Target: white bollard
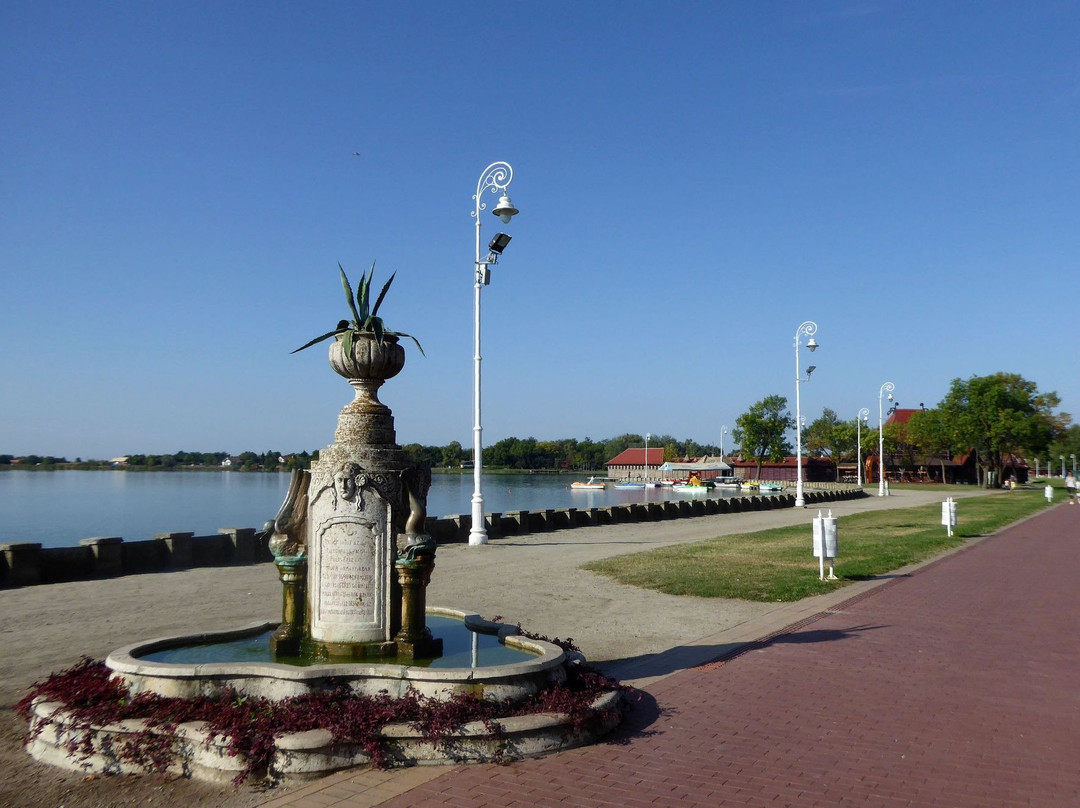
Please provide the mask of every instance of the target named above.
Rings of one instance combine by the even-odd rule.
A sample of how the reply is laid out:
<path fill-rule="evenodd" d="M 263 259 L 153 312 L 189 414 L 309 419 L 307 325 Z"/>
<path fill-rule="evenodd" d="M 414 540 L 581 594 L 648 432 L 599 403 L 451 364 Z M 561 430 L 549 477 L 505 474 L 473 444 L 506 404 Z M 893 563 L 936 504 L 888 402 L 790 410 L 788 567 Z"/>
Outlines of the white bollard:
<path fill-rule="evenodd" d="M 823 517 L 820 509 L 818 515 L 813 520 L 813 555 L 819 559 L 819 576 L 821 580 L 837 580 L 834 571 L 834 560 L 837 554 L 837 521 L 830 509 L 828 517 Z M 827 577 L 825 573 L 826 560 L 828 558 L 829 572 Z"/>
<path fill-rule="evenodd" d="M 837 526 L 837 520 L 832 514 L 830 509 L 829 515 L 822 520 L 825 553 L 829 562 L 829 573 L 825 580 L 837 580 L 834 571 L 834 561 L 837 556 L 838 545 Z"/>
<path fill-rule="evenodd" d="M 824 536 L 823 517 L 820 509 L 817 516 L 813 520 L 813 556 L 819 559 L 819 576 L 822 581 L 825 578 L 824 567 Z"/>
<path fill-rule="evenodd" d="M 953 532 L 952 528 L 956 526 L 956 502 L 952 497 L 946 499 L 942 504 L 942 509 L 941 524 L 947 527 L 947 535 L 952 538 Z"/>

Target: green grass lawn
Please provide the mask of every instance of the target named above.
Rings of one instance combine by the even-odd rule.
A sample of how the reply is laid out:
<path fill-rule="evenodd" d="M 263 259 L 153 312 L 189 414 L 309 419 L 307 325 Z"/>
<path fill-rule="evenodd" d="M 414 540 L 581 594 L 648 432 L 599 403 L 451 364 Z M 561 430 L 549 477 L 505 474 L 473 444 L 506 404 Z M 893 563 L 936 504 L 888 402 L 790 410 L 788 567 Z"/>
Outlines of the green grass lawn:
<path fill-rule="evenodd" d="M 809 514 L 805 525 L 714 538 L 696 543 L 610 558 L 588 564 L 584 568 L 612 578 L 622 583 L 676 595 L 738 599 L 763 602 L 789 602 L 830 591 L 845 584 L 888 573 L 906 565 L 932 557 L 971 538 L 986 535 L 1047 507 L 1041 488 L 991 494 L 957 501 L 957 524 L 950 539 L 941 523 L 941 504 L 908 509 L 869 512 L 838 518 L 838 555 L 835 572 L 840 581 L 820 581 L 818 560 L 812 555 L 812 531 Z M 944 487 L 943 498 L 951 492 Z"/>

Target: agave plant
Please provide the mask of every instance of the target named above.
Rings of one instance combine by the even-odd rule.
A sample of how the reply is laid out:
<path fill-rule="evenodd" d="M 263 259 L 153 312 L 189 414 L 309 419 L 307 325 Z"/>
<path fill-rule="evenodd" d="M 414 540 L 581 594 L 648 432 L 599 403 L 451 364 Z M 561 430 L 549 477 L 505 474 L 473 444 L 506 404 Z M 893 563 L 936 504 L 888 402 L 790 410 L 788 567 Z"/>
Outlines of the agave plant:
<path fill-rule="evenodd" d="M 341 337 L 344 353 L 350 356 L 355 334 L 364 332 L 374 334 L 377 343 L 382 344 L 385 336 L 407 337 L 413 340 L 422 355 L 425 355 L 419 341 L 411 335 L 386 329 L 383 319 L 378 316 L 379 309 L 396 274 L 394 272 L 383 286 L 373 306 L 370 305 L 370 293 L 374 270 L 374 261 L 369 272 L 363 276 L 354 297 L 353 289 L 343 268 L 338 263 L 341 281 L 352 316 L 352 320 L 341 320 L 335 329 L 316 338 L 291 352 L 298 352 L 333 337 Z"/>

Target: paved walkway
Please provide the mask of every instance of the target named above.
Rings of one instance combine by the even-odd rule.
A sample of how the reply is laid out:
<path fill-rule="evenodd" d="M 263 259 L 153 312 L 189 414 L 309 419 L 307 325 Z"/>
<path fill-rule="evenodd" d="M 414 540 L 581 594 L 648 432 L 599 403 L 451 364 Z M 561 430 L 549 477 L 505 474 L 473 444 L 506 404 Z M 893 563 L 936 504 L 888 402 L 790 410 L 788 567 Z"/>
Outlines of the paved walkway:
<path fill-rule="evenodd" d="M 604 806 L 623 808 L 717 806 L 815 806 L 1057 808 L 1080 805 L 1080 525 L 1080 508 L 1060 505 L 1003 532 L 881 584 L 846 587 L 824 611 L 819 598 L 815 614 L 800 614 L 799 605 L 768 616 L 774 622 L 741 627 L 742 638 L 725 633 L 638 662 L 643 699 L 616 733 L 598 745 L 504 766 L 417 767 L 403 771 L 345 771 L 266 802 L 266 808 L 382 808 Z M 755 640 L 724 661 L 713 661 L 742 641 Z"/>

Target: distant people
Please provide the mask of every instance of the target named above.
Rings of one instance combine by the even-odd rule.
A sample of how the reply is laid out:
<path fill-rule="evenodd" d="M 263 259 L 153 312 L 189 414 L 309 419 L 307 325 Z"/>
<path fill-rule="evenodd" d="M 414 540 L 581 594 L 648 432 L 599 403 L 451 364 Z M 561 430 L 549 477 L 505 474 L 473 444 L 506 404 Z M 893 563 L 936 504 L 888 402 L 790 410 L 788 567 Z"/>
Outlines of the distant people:
<path fill-rule="evenodd" d="M 1068 504 L 1073 504 L 1076 496 L 1076 478 L 1071 470 L 1065 477 L 1065 484 L 1068 500 Z"/>

